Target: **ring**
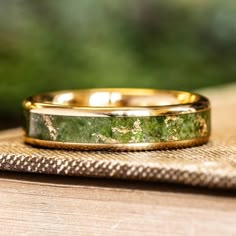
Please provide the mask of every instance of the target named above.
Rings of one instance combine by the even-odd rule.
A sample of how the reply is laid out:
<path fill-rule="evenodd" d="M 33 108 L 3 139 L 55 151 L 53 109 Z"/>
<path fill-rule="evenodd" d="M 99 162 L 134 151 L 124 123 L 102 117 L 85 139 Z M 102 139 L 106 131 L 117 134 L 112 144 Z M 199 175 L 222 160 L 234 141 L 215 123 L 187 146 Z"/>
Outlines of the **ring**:
<path fill-rule="evenodd" d="M 77 90 L 53 92 L 34 96 L 29 98 L 23 102 L 25 122 L 25 142 L 35 146 L 51 148 L 58 148 L 80 150 L 104 150 L 125 151 L 167 149 L 174 148 L 190 147 L 207 143 L 209 139 L 211 130 L 210 105 L 209 100 L 205 97 L 195 93 L 168 90 L 112 88 L 113 89 L 97 89 Z"/>

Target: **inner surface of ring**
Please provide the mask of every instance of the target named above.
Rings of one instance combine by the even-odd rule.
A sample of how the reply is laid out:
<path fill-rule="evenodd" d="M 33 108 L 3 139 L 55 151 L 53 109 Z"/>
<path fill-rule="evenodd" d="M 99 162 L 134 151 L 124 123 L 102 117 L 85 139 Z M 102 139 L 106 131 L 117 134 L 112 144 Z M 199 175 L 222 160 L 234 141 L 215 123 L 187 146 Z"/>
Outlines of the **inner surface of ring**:
<path fill-rule="evenodd" d="M 96 90 L 82 90 L 78 91 L 62 92 L 48 94 L 35 97 L 33 102 L 42 102 L 50 104 L 67 105 L 79 107 L 135 107 L 158 106 L 163 106 L 174 105 L 187 104 L 197 102 L 201 100 L 199 95 L 186 92 L 170 91 L 163 91 L 144 89 L 112 89 L 108 90 L 104 89 L 98 89 Z"/>

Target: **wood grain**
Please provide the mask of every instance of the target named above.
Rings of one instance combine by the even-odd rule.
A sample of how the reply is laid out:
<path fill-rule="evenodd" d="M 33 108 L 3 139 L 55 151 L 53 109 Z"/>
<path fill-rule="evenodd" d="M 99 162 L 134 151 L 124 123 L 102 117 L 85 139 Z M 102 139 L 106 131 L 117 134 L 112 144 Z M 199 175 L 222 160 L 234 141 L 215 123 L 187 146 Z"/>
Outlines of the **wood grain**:
<path fill-rule="evenodd" d="M 236 199 L 234 193 L 190 188 L 174 185 L 168 185 L 139 182 L 131 182 L 97 179 L 91 179 L 44 175 L 38 175 L 18 173 L 0 172 L 0 235 L 188 235 L 192 236 L 196 235 L 236 235 Z"/>

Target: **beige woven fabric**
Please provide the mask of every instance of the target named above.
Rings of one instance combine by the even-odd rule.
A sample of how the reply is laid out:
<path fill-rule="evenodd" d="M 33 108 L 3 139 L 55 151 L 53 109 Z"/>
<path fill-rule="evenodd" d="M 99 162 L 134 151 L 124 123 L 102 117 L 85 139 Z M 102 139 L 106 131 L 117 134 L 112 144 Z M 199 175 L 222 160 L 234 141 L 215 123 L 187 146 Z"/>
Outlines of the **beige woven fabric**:
<path fill-rule="evenodd" d="M 0 137 L 0 170 L 7 170 L 51 174 L 83 176 L 113 178 L 168 182 L 175 183 L 179 183 L 196 186 L 202 186 L 222 188 L 236 189 L 236 85 L 223 88 L 219 88 L 201 92 L 209 97 L 212 101 L 213 115 L 213 132 L 211 140 L 209 144 L 203 146 L 185 149 L 156 151 L 136 152 L 103 152 L 99 151 L 87 152 L 54 150 L 34 148 L 26 145 L 22 142 L 22 130 L 18 129 L 1 132 Z"/>

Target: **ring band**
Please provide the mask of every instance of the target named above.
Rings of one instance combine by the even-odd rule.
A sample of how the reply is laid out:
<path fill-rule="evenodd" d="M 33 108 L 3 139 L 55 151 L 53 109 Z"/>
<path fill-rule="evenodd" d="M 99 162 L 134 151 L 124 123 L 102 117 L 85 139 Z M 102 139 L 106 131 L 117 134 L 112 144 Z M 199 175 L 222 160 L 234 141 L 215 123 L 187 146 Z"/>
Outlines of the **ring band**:
<path fill-rule="evenodd" d="M 188 147 L 204 144 L 208 142 L 211 130 L 210 109 L 210 103 L 208 99 L 198 94 L 188 92 L 164 90 L 142 89 L 99 89 L 77 90 L 55 92 L 33 96 L 24 101 L 23 105 L 25 117 L 25 142 L 31 145 L 52 148 L 57 148 L 81 150 L 117 150 L 121 151 L 138 150 L 150 150 L 171 148 Z"/>

